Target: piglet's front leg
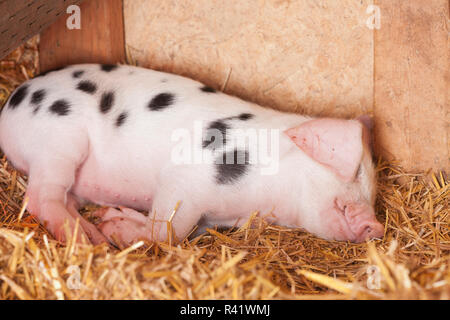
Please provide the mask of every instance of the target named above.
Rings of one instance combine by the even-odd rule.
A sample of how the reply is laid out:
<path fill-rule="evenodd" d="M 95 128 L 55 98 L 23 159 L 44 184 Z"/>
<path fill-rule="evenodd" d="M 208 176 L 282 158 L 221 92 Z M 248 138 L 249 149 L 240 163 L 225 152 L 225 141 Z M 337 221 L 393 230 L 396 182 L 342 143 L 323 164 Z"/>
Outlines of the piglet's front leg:
<path fill-rule="evenodd" d="M 150 210 L 147 217 L 133 209 L 120 207 L 119 209 L 111 208 L 97 210 L 94 214 L 102 220 L 101 224 L 98 226 L 102 233 L 107 237 L 110 242 L 122 247 L 130 245 L 140 240 L 163 242 L 168 241 L 170 237 L 172 241 L 182 240 L 195 226 L 201 217 L 200 210 L 196 210 L 195 205 L 190 201 L 182 201 L 192 199 L 182 187 L 173 185 L 167 185 L 167 187 L 159 189 L 154 199 L 152 210 Z"/>
<path fill-rule="evenodd" d="M 80 215 L 78 211 L 79 207 L 79 203 L 77 202 L 75 198 L 72 194 L 67 194 L 67 203 L 66 205 L 67 209 L 73 218 L 79 220 L 79 223 L 83 230 L 87 235 L 90 241 L 95 245 L 103 243 L 108 243 L 108 241 L 102 233 L 97 229 L 95 225 L 89 222 Z"/>

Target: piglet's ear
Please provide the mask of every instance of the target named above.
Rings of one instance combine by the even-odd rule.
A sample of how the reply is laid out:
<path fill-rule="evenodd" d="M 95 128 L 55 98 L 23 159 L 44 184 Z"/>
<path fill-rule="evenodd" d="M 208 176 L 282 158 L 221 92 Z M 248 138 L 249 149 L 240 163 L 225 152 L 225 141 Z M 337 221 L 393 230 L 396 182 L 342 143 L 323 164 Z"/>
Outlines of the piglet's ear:
<path fill-rule="evenodd" d="M 373 119 L 368 115 L 362 115 L 356 118 L 356 120 L 357 120 L 363 124 L 363 142 L 368 146 L 369 150 L 373 153 L 373 147 L 374 143 L 373 138 Z"/>
<path fill-rule="evenodd" d="M 353 180 L 363 155 L 362 134 L 362 124 L 356 120 L 348 120 L 323 118 L 305 122 L 298 127 L 288 129 L 285 132 L 296 145 L 310 157 L 316 161 L 328 167 L 332 170 L 345 181 L 349 182 Z"/>

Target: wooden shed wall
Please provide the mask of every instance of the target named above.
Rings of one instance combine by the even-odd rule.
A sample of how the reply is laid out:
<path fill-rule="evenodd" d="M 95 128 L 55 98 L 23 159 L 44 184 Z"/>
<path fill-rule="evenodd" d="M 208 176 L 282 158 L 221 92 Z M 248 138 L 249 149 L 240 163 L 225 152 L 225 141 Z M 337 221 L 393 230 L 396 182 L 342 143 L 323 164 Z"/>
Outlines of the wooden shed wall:
<path fill-rule="evenodd" d="M 217 88 L 223 88 L 226 82 L 225 92 L 265 105 L 282 110 L 306 112 L 310 114 L 348 116 L 371 111 L 373 102 L 373 33 L 365 24 L 366 16 L 365 11 L 371 0 L 318 1 L 314 0 L 288 1 L 230 0 L 164 1 L 155 5 L 155 1 L 139 0 L 125 0 L 124 4 L 126 42 L 132 55 L 140 65 L 190 76 Z"/>
<path fill-rule="evenodd" d="M 375 123 L 376 153 L 390 159 L 396 159 L 408 170 L 433 168 L 450 171 L 449 144 L 449 72 L 448 27 L 449 9 L 447 0 L 364 0 L 360 1 L 348 0 L 267 0 L 229 1 L 209 0 L 181 1 L 123 0 L 123 9 L 126 47 L 139 65 L 185 75 L 248 100 L 278 109 L 312 114 L 349 117 L 364 113 L 374 114 Z M 88 30 L 72 31 L 61 28 L 63 18 L 42 34 L 41 61 L 43 69 L 60 64 L 90 61 L 117 61 L 123 58 L 123 43 L 113 36 L 122 34 L 122 0 L 87 0 L 82 6 L 82 19 L 98 17 Z M 377 31 L 367 27 L 366 22 L 370 15 L 366 10 L 370 4 L 378 5 L 381 13 L 381 28 Z M 66 42 L 56 48 L 56 39 Z"/>
<path fill-rule="evenodd" d="M 5 56 L 23 42 L 46 28 L 59 17 L 65 13 L 68 6 L 72 4 L 78 4 L 83 0 L 0 0 L 0 58 Z"/>
<path fill-rule="evenodd" d="M 125 58 L 125 50 L 123 20 L 123 7 L 122 0 L 86 0 L 81 6 L 81 29 L 67 30 L 66 23 L 67 16 L 63 17 L 55 22 L 51 27 L 42 32 L 40 44 L 40 65 L 42 71 L 48 70 L 74 63 L 86 63 L 90 62 L 109 63 L 123 62 Z"/>
<path fill-rule="evenodd" d="M 410 0 L 406 1 L 396 0 L 375 0 L 382 13 L 382 28 L 375 33 L 374 113 L 376 117 L 376 135 L 378 152 L 388 158 L 396 158 L 409 169 L 443 169 L 450 173 L 449 139 L 450 131 L 450 102 L 449 97 L 450 87 L 449 2 L 445 0 Z"/>

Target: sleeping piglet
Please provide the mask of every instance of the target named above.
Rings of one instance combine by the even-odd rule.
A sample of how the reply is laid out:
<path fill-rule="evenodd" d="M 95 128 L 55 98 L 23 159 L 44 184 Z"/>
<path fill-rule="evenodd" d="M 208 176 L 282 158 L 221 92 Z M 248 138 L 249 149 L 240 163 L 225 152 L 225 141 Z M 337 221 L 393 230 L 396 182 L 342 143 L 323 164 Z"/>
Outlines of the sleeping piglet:
<path fill-rule="evenodd" d="M 384 228 L 376 219 L 373 207 L 375 195 L 375 173 L 369 144 L 370 140 L 367 117 L 353 120 L 309 117 L 272 110 L 219 92 L 196 81 L 175 75 L 131 66 L 85 64 L 71 66 L 39 76 L 22 84 L 11 96 L 0 114 L 0 146 L 12 165 L 29 176 L 27 191 L 28 211 L 47 227 L 57 239 L 64 240 L 64 225 L 66 220 L 72 229 L 79 218 L 81 229 L 78 239 L 87 236 L 93 243 L 121 241 L 122 246 L 141 239 L 164 241 L 172 234 L 181 240 L 197 225 L 239 226 L 247 220 L 252 212 L 271 213 L 268 219 L 273 223 L 290 227 L 300 227 L 322 238 L 358 242 L 383 236 Z M 93 213 L 102 220 L 98 227 L 82 218 L 77 209 L 88 202 L 108 206 Z M 167 221 L 171 222 L 171 230 L 169 235 Z M 146 216 L 138 211 L 150 212 Z"/>

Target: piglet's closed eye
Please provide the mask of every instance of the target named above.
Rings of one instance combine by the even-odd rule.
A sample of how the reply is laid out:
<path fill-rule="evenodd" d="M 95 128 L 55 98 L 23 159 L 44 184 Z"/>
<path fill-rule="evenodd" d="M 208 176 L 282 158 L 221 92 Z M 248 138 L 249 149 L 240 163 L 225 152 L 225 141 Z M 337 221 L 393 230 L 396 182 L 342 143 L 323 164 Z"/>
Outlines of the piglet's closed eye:
<path fill-rule="evenodd" d="M 351 182 L 354 178 L 363 155 L 362 134 L 362 125 L 359 121 L 338 119 L 322 118 L 308 121 L 297 127 L 286 130 L 285 133 L 298 147 L 314 160 L 328 167 L 342 179 L 347 182 Z"/>

